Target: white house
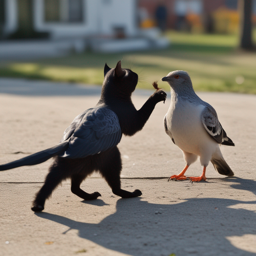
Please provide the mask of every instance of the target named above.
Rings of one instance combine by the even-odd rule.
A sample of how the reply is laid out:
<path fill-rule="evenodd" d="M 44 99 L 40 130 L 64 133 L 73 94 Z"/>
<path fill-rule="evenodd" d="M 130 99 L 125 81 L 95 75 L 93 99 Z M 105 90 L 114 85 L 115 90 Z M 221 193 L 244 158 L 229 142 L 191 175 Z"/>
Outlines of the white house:
<path fill-rule="evenodd" d="M 2 38 L 47 38 L 53 40 L 84 40 L 87 44 L 94 38 L 96 43 L 93 43 L 95 50 L 110 51 L 115 51 L 128 49 L 130 44 L 130 49 L 138 49 L 147 48 L 151 45 L 162 47 L 167 44 L 167 41 L 162 39 L 159 42 L 157 30 L 143 31 L 138 27 L 138 5 L 137 0 L 0 0 L 0 8 L 4 9 L 4 16 L 0 21 L 0 36 L 2 33 Z M 110 45 L 110 39 L 124 38 L 116 42 L 114 46 Z M 80 49 L 84 48 L 80 42 Z M 86 41 L 89 37 L 90 41 Z"/>
<path fill-rule="evenodd" d="M 127 36 L 135 36 L 137 27 L 136 21 L 137 11 L 137 0 L 53 0 L 1 0 L 2 6 L 5 10 L 5 17 L 3 29 L 4 35 L 8 35 L 16 31 L 21 26 L 25 27 L 27 25 L 28 21 L 33 23 L 33 27 L 36 32 L 49 32 L 51 38 L 56 38 L 66 36 L 76 36 L 96 34 L 113 35 L 115 27 L 123 27 Z"/>

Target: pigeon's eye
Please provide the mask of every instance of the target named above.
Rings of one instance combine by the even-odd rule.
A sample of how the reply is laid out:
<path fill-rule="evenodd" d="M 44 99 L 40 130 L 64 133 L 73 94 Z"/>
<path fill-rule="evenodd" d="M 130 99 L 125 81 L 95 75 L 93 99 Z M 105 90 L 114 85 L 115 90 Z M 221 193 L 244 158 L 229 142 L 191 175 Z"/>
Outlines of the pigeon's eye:
<path fill-rule="evenodd" d="M 174 78 L 177 79 L 179 78 L 179 75 L 175 75 Z"/>

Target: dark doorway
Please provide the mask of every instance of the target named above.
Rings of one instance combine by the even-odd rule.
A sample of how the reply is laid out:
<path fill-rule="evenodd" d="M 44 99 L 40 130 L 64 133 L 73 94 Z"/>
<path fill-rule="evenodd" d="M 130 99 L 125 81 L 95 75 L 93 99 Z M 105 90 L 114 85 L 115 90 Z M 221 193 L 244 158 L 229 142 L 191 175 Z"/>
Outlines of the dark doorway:
<path fill-rule="evenodd" d="M 40 38 L 44 38 L 48 36 L 48 35 L 49 34 L 45 33 L 38 32 L 34 30 L 33 9 L 34 0 L 17 0 L 17 4 L 18 14 L 17 12 L 18 18 L 18 27 L 17 31 L 10 35 L 10 39 L 25 39 Z"/>
<path fill-rule="evenodd" d="M 33 25 L 33 11 L 32 13 L 33 8 L 32 3 L 33 5 L 33 0 L 19 0 L 17 1 L 18 7 L 18 30 L 21 35 L 22 38 L 30 38 L 33 34 L 34 30 Z"/>

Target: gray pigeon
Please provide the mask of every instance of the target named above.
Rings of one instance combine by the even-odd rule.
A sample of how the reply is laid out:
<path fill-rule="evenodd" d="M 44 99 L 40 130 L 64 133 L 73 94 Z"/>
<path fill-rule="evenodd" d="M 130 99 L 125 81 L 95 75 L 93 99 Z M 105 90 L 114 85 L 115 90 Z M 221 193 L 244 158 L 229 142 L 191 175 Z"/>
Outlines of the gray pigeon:
<path fill-rule="evenodd" d="M 192 181 L 197 181 L 206 180 L 205 172 L 210 160 L 215 168 L 221 175 L 234 176 L 233 172 L 224 159 L 220 150 L 219 144 L 231 146 L 235 146 L 230 138 L 228 138 L 226 133 L 219 121 L 216 111 L 212 106 L 200 99 L 194 91 L 190 77 L 187 72 L 178 70 L 171 72 L 166 76 L 162 78 L 162 81 L 167 81 L 171 88 L 171 104 L 164 118 L 164 125 L 166 133 L 170 136 L 174 144 L 176 144 L 183 152 L 186 165 L 182 172 L 177 175 L 173 175 L 168 179 L 187 180 L 185 173 L 190 165 L 196 161 L 199 156 L 201 164 L 203 167 L 203 174 L 199 177 L 188 177 Z"/>

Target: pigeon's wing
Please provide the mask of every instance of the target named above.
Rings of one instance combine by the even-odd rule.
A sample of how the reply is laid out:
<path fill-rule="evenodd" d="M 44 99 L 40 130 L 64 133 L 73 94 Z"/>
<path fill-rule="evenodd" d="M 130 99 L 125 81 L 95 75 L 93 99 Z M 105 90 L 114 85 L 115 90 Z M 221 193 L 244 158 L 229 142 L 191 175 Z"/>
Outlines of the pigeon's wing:
<path fill-rule="evenodd" d="M 107 150 L 108 149 L 115 146 L 120 142 L 122 135 L 121 129 L 117 115 L 111 110 L 106 107 L 97 107 L 95 108 L 89 109 L 82 114 L 76 117 L 69 127 L 68 127 L 64 133 L 62 141 L 69 140 L 69 144 L 67 149 L 61 157 L 74 158 L 83 158 L 90 155 L 94 155 Z"/>
<path fill-rule="evenodd" d="M 164 126 L 166 134 L 170 136 L 174 144 L 175 144 L 174 138 L 173 138 L 171 133 L 169 129 L 168 129 L 166 117 L 165 115 L 164 120 Z"/>
<path fill-rule="evenodd" d="M 234 144 L 232 140 L 228 137 L 225 131 L 219 121 L 218 118 L 217 114 L 214 108 L 209 105 L 207 106 L 206 106 L 202 112 L 201 116 L 201 120 L 204 127 L 210 136 L 219 144 L 234 146 Z"/>

